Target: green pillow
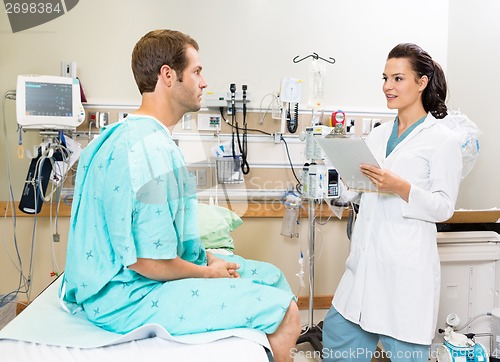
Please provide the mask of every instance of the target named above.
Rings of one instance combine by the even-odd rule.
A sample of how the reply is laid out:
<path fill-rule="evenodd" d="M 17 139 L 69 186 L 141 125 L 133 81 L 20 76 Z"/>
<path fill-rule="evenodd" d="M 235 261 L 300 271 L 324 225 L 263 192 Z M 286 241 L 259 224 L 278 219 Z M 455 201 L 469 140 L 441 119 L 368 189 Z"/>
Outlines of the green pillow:
<path fill-rule="evenodd" d="M 234 252 L 234 242 L 230 234 L 230 233 L 243 223 L 242 219 L 232 211 L 224 207 L 214 205 L 210 205 L 202 203 L 198 203 L 198 219 L 200 235 L 202 242 L 206 249 L 227 249 Z"/>

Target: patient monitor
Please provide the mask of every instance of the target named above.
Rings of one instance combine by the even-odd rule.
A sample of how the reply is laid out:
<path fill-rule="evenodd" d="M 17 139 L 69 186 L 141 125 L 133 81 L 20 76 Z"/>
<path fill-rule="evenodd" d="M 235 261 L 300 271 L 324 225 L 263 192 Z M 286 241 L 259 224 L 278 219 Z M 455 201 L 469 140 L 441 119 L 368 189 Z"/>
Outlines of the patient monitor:
<path fill-rule="evenodd" d="M 80 87 L 79 80 L 75 78 L 54 76 L 19 75 L 17 80 L 16 97 L 16 104 L 17 122 L 24 129 L 73 129 L 79 126 L 84 120 L 84 112 L 81 104 Z"/>

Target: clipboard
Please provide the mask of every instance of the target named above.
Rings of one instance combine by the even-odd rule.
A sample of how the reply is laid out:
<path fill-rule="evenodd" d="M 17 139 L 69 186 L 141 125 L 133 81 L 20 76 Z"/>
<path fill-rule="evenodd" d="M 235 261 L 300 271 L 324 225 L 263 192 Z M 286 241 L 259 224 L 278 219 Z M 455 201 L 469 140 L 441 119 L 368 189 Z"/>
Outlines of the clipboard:
<path fill-rule="evenodd" d="M 365 163 L 380 167 L 377 161 L 364 140 L 358 137 L 354 138 L 346 137 L 332 137 L 328 138 L 315 138 L 316 141 L 323 150 L 326 156 L 332 163 L 344 183 L 350 190 L 361 191 L 369 191 L 374 192 L 378 191 L 375 186 L 368 177 L 363 174 L 360 170 L 360 164 Z"/>

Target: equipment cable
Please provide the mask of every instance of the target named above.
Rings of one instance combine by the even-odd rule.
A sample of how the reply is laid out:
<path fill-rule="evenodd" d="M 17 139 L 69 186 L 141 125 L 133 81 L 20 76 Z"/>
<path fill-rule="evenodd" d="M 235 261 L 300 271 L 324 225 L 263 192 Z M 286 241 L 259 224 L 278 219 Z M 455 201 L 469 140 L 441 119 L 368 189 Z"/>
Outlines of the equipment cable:
<path fill-rule="evenodd" d="M 238 128 L 239 130 L 243 130 L 243 128 L 238 127 L 231 124 L 228 121 L 224 116 L 224 107 L 219 107 L 219 110 L 222 118 L 224 122 L 234 129 Z M 269 136 L 273 136 L 273 134 L 259 129 L 257 129 L 248 128 L 245 130 L 249 131 L 261 133 Z"/>
<path fill-rule="evenodd" d="M 10 207 L 12 213 L 13 227 L 13 241 L 16 254 L 16 261 L 13 260 L 6 243 L 5 228 L 4 231 L 4 242 L 7 253 L 13 265 L 19 273 L 19 279 L 17 289 L 14 290 L 4 295 L 0 299 L 0 305 L 4 305 L 5 302 L 9 302 L 15 298 L 16 298 L 19 293 L 26 293 L 28 296 L 31 284 L 31 275 L 26 276 L 23 272 L 23 265 L 17 241 L 17 219 L 15 205 L 15 201 L 12 186 L 12 180 L 8 137 L 6 121 L 5 104 L 6 100 L 16 100 L 16 94 L 15 90 L 7 90 L 4 95 L 2 101 L 3 128 L 6 154 L 7 172 L 7 176 L 9 188 L 9 193 L 10 199 L 4 215 L 5 222 Z"/>
<path fill-rule="evenodd" d="M 243 174 L 247 175 L 250 171 L 250 167 L 247 160 L 248 152 L 248 144 L 247 135 L 248 133 L 246 116 L 247 112 L 247 108 L 246 104 L 247 100 L 247 95 L 246 93 L 247 89 L 247 85 L 242 85 L 243 97 L 243 128 L 242 143 L 241 145 L 238 136 L 238 141 L 242 158 L 242 170 Z"/>
<path fill-rule="evenodd" d="M 286 140 L 284 139 L 282 135 L 281 134 L 280 138 L 284 143 L 286 151 L 290 166 L 292 172 L 297 182 L 296 189 L 301 194 L 300 189 L 302 186 L 302 184 L 298 178 L 293 167 L 293 163 L 292 163 L 288 147 Z"/>
<path fill-rule="evenodd" d="M 236 119 L 235 99 L 236 85 L 233 83 L 230 84 L 231 102 L 231 116 L 232 136 L 231 143 L 232 155 L 234 162 L 234 171 L 238 171 L 240 166 L 238 162 L 236 157 L 235 142 L 235 127 L 236 129 L 236 134 L 238 134 L 238 125 Z M 239 138 L 238 136 L 238 140 L 239 142 Z"/>

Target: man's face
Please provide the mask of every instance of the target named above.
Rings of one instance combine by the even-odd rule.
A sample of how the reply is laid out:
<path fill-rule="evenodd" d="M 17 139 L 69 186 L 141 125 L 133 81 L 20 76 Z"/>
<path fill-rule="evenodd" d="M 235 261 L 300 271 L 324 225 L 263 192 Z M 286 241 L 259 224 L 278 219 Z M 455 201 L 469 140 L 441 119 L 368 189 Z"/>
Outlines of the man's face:
<path fill-rule="evenodd" d="M 172 94 L 179 106 L 183 108 L 184 113 L 191 112 L 197 112 L 201 107 L 201 100 L 203 89 L 207 87 L 206 81 L 201 74 L 202 66 L 198 52 L 193 47 L 189 46 L 186 49 L 186 56 L 188 63 L 182 74 L 182 82 L 177 75 L 174 78 L 174 88 Z"/>

